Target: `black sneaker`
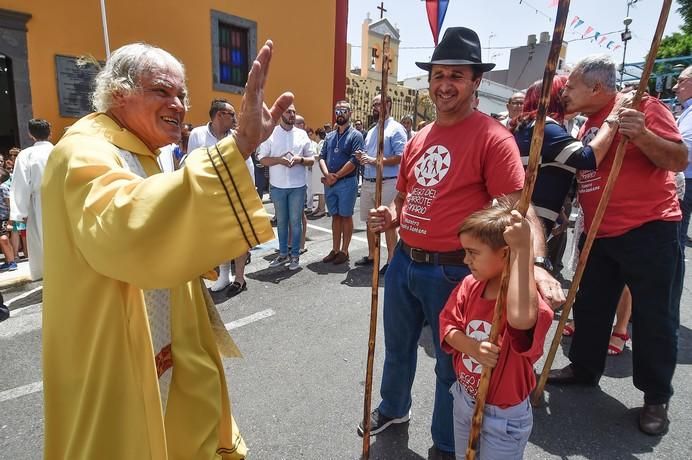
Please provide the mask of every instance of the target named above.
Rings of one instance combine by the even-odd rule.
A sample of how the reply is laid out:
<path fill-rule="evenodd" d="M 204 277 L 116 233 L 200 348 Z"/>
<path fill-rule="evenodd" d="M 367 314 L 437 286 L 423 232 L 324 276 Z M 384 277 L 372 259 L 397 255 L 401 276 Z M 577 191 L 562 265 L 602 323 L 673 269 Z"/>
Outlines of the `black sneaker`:
<path fill-rule="evenodd" d="M 392 424 L 407 423 L 410 419 L 410 411 L 405 415 L 399 418 L 392 418 L 385 416 L 379 412 L 379 409 L 375 409 L 371 414 L 370 419 L 370 435 L 376 435 L 383 431 Z M 362 421 L 358 426 L 357 431 L 358 435 L 362 437 L 364 434 L 364 427 Z"/>

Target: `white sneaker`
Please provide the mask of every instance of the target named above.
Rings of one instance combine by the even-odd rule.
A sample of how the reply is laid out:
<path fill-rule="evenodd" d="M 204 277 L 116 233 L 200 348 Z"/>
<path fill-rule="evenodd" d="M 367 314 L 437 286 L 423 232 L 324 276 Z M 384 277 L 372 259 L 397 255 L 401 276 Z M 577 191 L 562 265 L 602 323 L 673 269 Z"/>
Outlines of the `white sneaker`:
<path fill-rule="evenodd" d="M 212 292 L 218 292 L 224 289 L 231 284 L 230 275 L 230 263 L 224 263 L 219 265 L 219 274 L 218 278 L 210 288 Z"/>
<path fill-rule="evenodd" d="M 288 267 L 289 270 L 296 270 L 300 268 L 299 257 L 291 257 L 290 260 Z"/>

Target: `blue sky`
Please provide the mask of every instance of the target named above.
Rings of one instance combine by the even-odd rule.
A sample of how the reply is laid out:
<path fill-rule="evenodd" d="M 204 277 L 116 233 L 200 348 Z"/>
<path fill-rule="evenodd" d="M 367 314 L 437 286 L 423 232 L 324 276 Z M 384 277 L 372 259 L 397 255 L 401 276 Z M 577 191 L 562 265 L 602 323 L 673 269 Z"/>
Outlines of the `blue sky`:
<path fill-rule="evenodd" d="M 483 49 L 483 60 L 497 63 L 497 69 L 507 68 L 510 48 L 526 44 L 527 36 L 545 31 L 552 33 L 557 8 L 549 7 L 550 0 L 450 0 L 440 39 L 447 26 L 463 26 L 473 28 L 480 37 Z M 626 15 L 627 0 L 572 0 L 569 13 L 565 40 L 570 41 L 567 53 L 567 62 L 572 63 L 589 54 L 602 53 L 610 54 L 619 64 L 622 60 L 622 48 L 612 52 L 590 40 L 579 40 L 588 25 L 603 34 L 624 29 L 623 20 Z M 401 49 L 399 55 L 399 79 L 421 74 L 413 62 L 428 60 L 433 52 L 433 40 L 427 20 L 424 0 L 384 0 L 385 16 L 400 29 Z M 630 8 L 632 38 L 627 47 L 627 62 L 640 62 L 644 60 L 651 43 L 663 0 L 640 0 Z M 348 42 L 353 46 L 352 53 L 353 67 L 360 64 L 361 27 L 368 11 L 372 19 L 380 19 L 379 0 L 349 0 Z M 664 36 L 677 31 L 682 23 L 682 17 L 675 11 L 680 6 L 674 0 Z M 575 32 L 568 26 L 576 14 L 585 23 Z M 609 39 L 621 45 L 620 32 L 608 34 Z"/>

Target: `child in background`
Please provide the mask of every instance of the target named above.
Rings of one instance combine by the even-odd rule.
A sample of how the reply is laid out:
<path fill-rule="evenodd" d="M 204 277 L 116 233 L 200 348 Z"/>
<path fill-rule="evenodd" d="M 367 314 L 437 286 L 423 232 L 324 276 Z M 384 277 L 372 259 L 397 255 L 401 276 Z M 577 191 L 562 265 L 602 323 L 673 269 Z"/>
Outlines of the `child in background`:
<path fill-rule="evenodd" d="M 536 384 L 533 365 L 542 355 L 545 336 L 552 322 L 553 312 L 538 293 L 533 274 L 534 259 L 530 223 L 507 202 L 500 202 L 495 206 L 476 212 L 466 219 L 458 234 L 466 252 L 465 260 L 471 272 L 452 293 L 440 316 L 440 336 L 443 350 L 452 354 L 457 381 L 451 389 L 454 399 L 454 427 L 456 459 L 464 459 L 469 436 L 476 395 L 483 366 L 495 368 L 489 386 L 480 438 L 479 459 L 521 459 L 532 428 L 533 418 L 528 396 Z M 502 273 L 507 256 L 511 265 L 507 304 L 497 346 L 488 341 L 495 303 L 499 293 Z"/>

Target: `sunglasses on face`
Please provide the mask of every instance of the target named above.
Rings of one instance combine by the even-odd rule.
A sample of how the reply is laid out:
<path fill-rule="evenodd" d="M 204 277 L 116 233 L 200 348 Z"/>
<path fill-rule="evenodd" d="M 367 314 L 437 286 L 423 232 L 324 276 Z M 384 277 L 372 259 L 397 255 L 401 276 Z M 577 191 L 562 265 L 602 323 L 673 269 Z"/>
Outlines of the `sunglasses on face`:
<path fill-rule="evenodd" d="M 349 113 L 349 111 L 348 109 L 344 109 L 338 108 L 340 109 L 335 109 L 335 115 L 340 116 L 341 116 L 345 115 Z"/>

